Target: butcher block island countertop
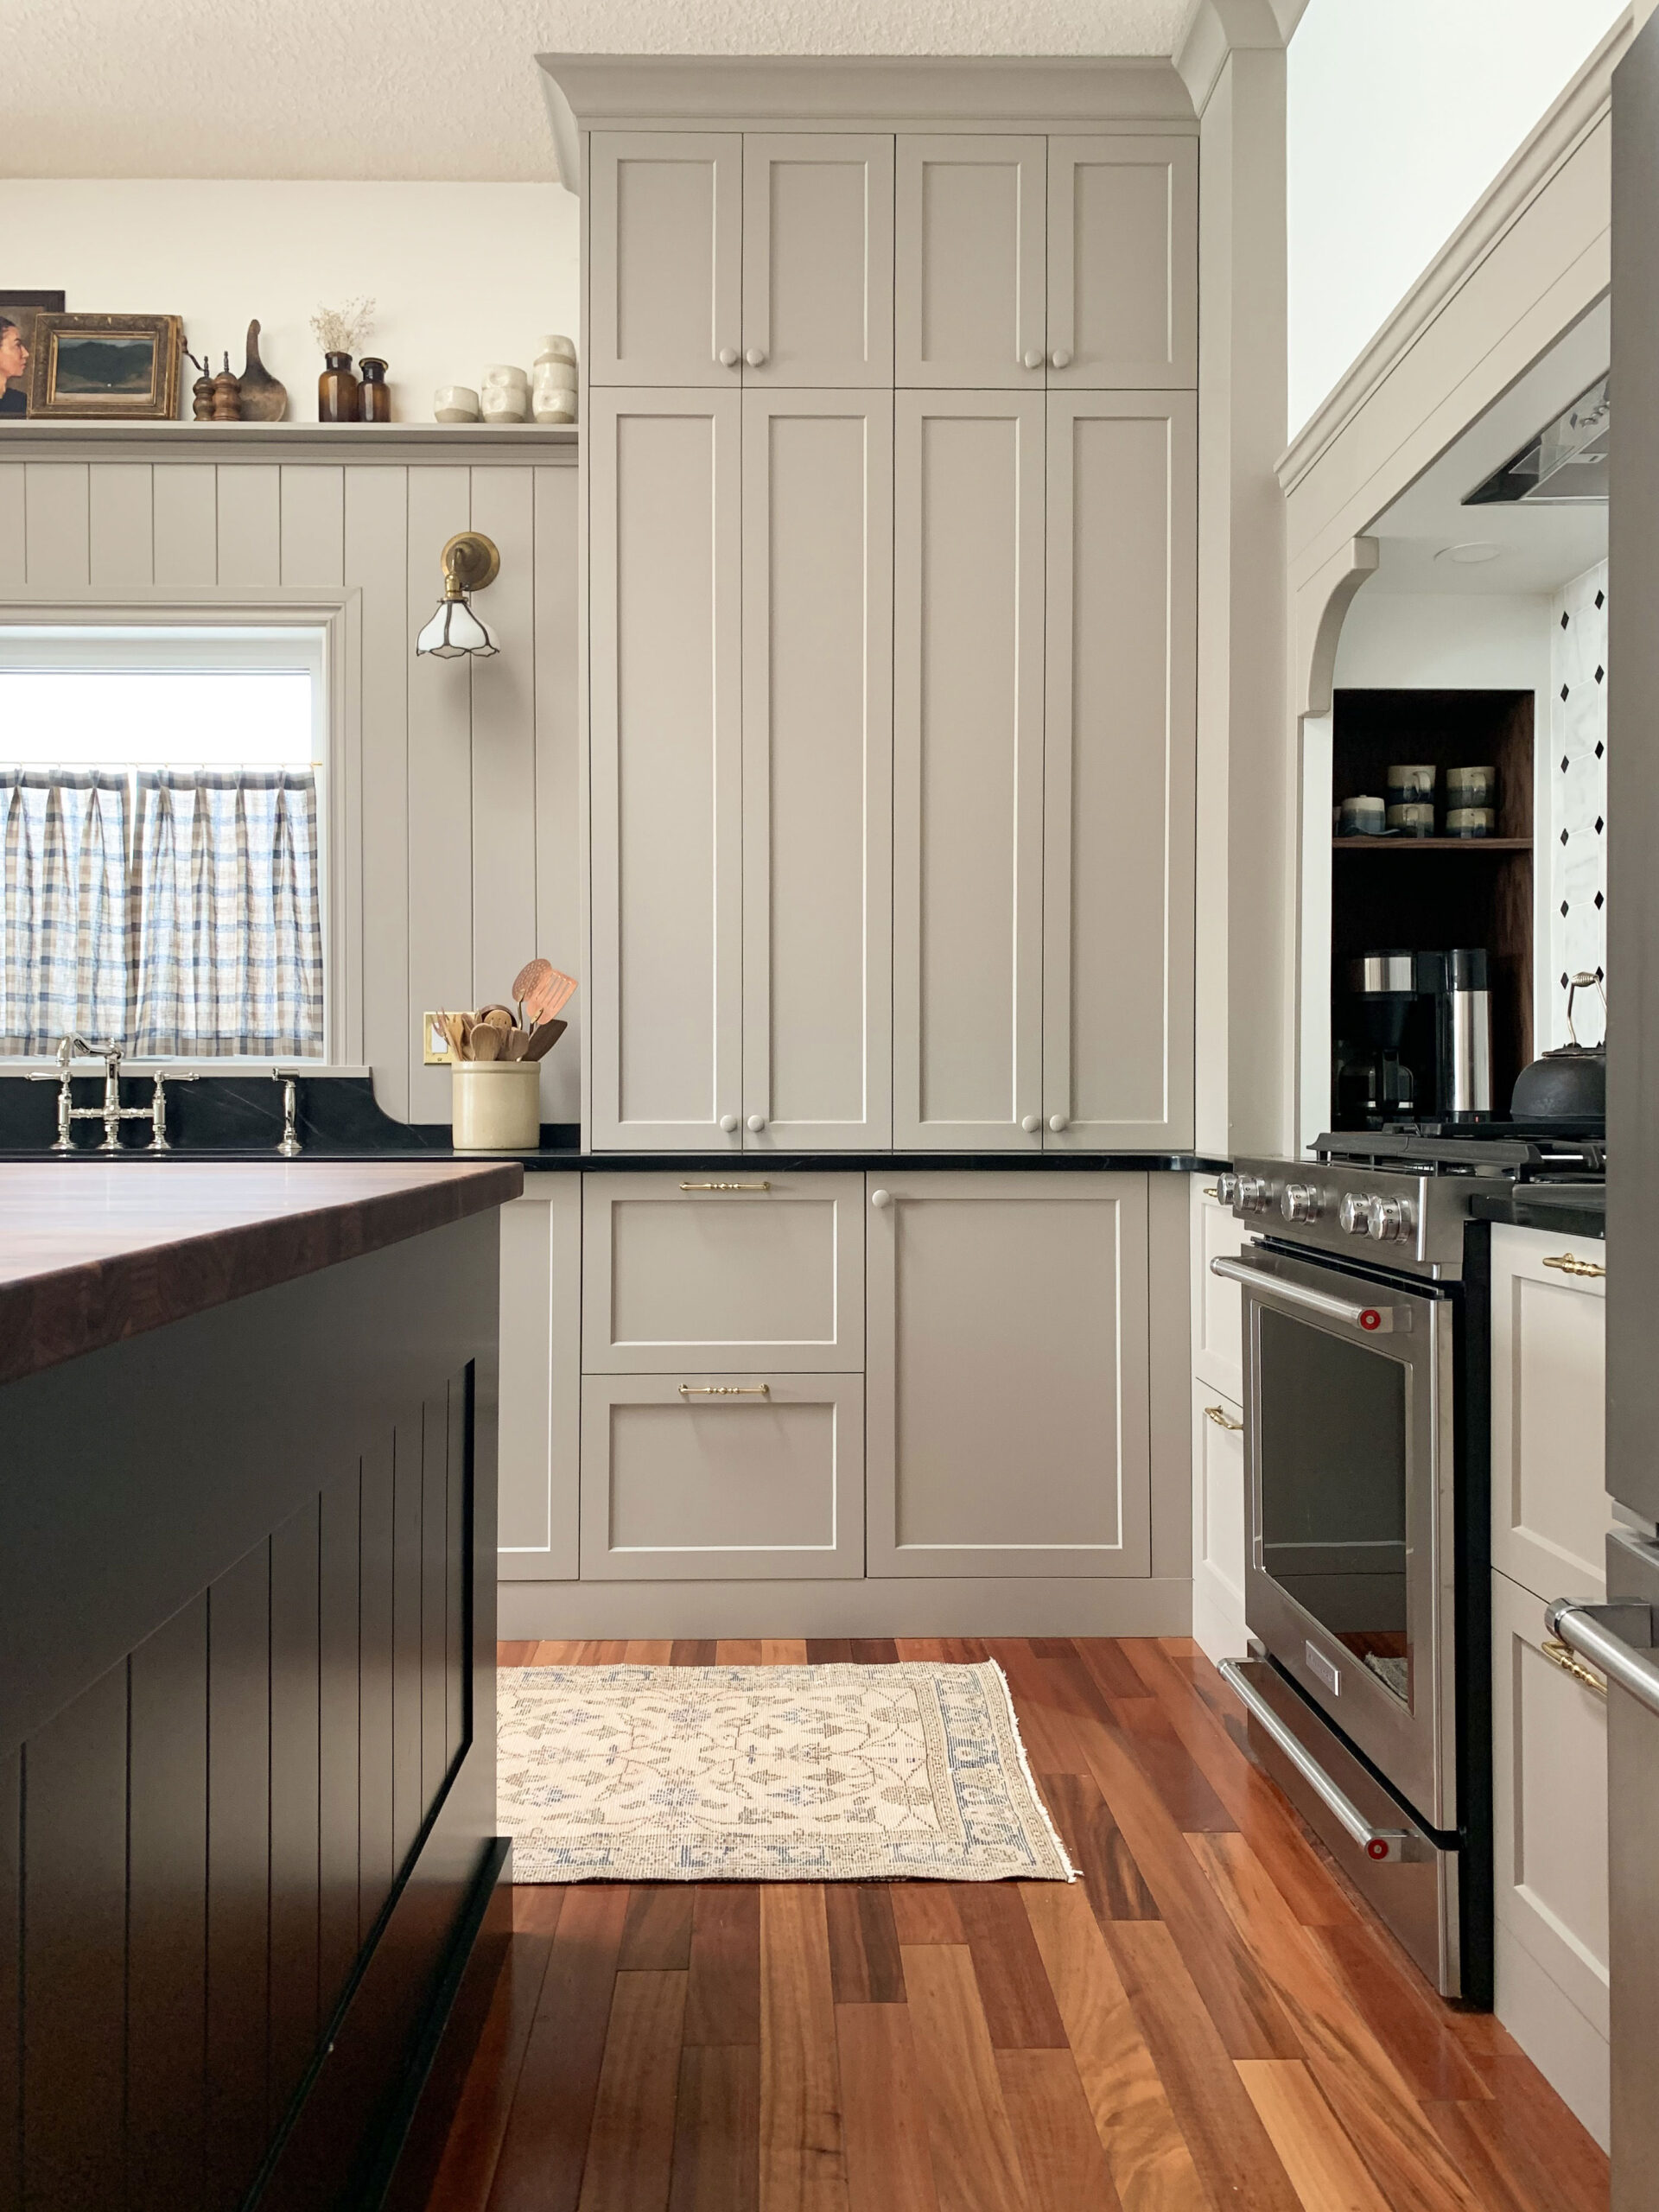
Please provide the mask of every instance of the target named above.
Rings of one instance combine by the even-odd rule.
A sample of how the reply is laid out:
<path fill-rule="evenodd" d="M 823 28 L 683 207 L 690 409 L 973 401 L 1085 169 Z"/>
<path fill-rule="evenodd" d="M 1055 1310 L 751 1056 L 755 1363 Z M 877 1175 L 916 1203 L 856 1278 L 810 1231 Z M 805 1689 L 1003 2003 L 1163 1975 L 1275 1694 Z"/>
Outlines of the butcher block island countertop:
<path fill-rule="evenodd" d="M 188 1162 L 175 1157 L 0 1166 L 0 2205 L 295 2209 L 416 2206 L 506 1942 L 508 1845 L 495 1834 L 495 1590 L 499 1208 L 523 1188 L 517 1162 Z"/>

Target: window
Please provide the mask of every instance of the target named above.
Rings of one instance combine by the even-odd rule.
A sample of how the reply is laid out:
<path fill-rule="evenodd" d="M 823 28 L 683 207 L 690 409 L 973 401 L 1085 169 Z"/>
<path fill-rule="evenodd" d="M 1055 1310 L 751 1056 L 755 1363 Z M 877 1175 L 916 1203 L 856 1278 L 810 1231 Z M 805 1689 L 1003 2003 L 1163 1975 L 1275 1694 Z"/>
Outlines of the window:
<path fill-rule="evenodd" d="M 323 925 L 324 632 L 320 628 L 118 628 L 0 626 L 0 1055 L 48 1054 L 71 1030 L 91 1041 L 122 1040 L 130 1058 L 322 1058 L 325 1038 Z"/>

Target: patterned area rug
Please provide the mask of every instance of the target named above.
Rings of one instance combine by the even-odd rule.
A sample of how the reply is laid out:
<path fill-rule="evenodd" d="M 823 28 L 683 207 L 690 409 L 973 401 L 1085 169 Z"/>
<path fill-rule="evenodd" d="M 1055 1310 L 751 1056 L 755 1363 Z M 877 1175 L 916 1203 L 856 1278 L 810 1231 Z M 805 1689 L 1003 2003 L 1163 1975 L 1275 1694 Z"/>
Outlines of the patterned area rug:
<path fill-rule="evenodd" d="M 499 1826 L 513 1838 L 516 1882 L 753 1879 L 787 1880 L 1076 1878 L 1062 1844 L 1035 1790 L 1001 1667 L 991 1661 L 972 1666 L 929 1662 L 783 1668 L 543 1667 L 499 1670 Z"/>

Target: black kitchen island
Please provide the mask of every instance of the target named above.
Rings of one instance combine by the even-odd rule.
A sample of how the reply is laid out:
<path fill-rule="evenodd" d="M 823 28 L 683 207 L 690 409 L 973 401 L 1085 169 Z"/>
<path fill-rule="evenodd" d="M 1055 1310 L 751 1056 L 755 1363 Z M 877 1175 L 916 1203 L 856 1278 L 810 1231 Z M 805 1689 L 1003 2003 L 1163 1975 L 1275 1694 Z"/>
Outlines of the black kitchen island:
<path fill-rule="evenodd" d="M 506 1847 L 494 1836 L 495 1471 L 499 1208 L 522 1187 L 516 1164 L 200 1164 L 77 1160 L 0 1167 L 0 2209 L 355 2207 L 398 2200 L 417 2185 L 421 2088 L 458 2037 L 502 1916 Z"/>

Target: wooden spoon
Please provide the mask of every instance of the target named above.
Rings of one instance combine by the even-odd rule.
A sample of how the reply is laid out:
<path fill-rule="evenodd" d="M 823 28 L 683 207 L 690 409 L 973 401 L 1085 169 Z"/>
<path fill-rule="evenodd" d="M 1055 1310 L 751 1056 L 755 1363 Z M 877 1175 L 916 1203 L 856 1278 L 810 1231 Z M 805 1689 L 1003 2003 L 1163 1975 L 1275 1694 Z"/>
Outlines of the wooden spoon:
<path fill-rule="evenodd" d="M 474 1060 L 482 1062 L 493 1062 L 504 1056 L 503 1033 L 486 1021 L 480 1021 L 473 1029 L 469 1040 Z"/>
<path fill-rule="evenodd" d="M 466 1058 L 466 1033 L 462 1018 L 455 1014 L 442 1012 L 439 1018 L 454 1058 L 458 1061 Z"/>
<path fill-rule="evenodd" d="M 539 1023 L 529 1037 L 524 1054 L 525 1058 L 537 1062 L 549 1052 L 569 1026 L 563 1020 Z"/>
<path fill-rule="evenodd" d="M 500 1031 L 508 1031 L 518 1026 L 517 1015 L 512 1007 L 496 1002 L 480 1009 L 479 1019 Z"/>

